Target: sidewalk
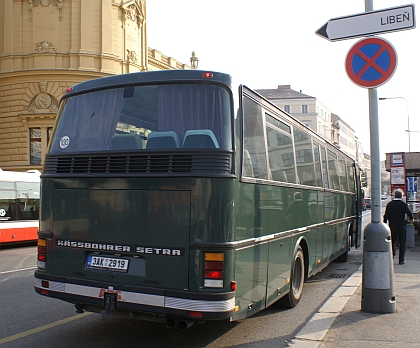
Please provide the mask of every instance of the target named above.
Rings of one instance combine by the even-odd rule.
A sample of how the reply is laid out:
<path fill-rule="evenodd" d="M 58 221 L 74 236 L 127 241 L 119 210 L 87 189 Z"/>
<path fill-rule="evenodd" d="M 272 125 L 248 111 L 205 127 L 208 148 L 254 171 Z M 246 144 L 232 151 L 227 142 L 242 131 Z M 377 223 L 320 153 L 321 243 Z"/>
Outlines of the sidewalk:
<path fill-rule="evenodd" d="M 394 260 L 394 282 L 396 298 L 396 312 L 388 314 L 374 314 L 361 311 L 362 277 L 362 268 L 353 274 L 333 295 L 308 322 L 296 336 L 289 346 L 295 348 L 330 348 L 334 347 L 343 348 L 378 347 L 420 347 L 420 236 L 416 234 L 415 239 L 415 247 L 407 249 L 405 265 L 398 265 L 398 253 Z"/>

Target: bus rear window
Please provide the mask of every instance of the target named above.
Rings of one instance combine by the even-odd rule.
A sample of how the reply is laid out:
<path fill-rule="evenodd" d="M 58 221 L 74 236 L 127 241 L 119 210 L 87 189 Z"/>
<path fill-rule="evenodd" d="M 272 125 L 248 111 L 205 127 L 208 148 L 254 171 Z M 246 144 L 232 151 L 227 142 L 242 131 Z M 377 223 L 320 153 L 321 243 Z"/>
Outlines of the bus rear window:
<path fill-rule="evenodd" d="M 97 91 L 74 96 L 65 101 L 59 110 L 58 120 L 49 151 L 51 153 L 66 153 L 117 150 L 167 149 L 188 148 L 213 148 L 232 149 L 232 129 L 231 104 L 228 92 L 223 88 L 211 85 L 178 84 L 171 85 L 135 86 Z"/>

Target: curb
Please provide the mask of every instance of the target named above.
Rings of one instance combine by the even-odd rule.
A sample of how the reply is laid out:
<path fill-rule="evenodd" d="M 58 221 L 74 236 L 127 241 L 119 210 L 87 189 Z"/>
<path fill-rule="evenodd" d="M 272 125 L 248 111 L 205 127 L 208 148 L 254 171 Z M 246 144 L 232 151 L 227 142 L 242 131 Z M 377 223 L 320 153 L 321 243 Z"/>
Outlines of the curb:
<path fill-rule="evenodd" d="M 335 320 L 341 312 L 348 301 L 358 288 L 362 282 L 362 264 L 358 270 L 351 275 L 333 294 L 305 325 L 290 342 L 288 346 L 295 348 L 317 348 L 322 340 L 325 336 Z"/>

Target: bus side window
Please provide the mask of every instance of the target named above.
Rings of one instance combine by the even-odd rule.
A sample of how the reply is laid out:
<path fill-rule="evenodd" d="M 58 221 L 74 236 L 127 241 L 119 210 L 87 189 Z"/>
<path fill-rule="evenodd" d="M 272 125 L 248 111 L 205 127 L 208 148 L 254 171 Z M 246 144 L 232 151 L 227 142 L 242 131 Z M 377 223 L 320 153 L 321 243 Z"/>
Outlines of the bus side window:
<path fill-rule="evenodd" d="M 339 176 L 338 169 L 337 155 L 332 152 L 333 151 L 327 150 L 328 156 L 328 169 L 330 181 L 330 188 L 337 190 L 341 189 L 340 188 Z"/>
<path fill-rule="evenodd" d="M 249 151 L 246 149 L 244 149 L 243 162 L 243 176 L 250 177 L 254 177 L 254 173 L 253 169 L 252 160 Z"/>
<path fill-rule="evenodd" d="M 321 161 L 322 179 L 322 187 L 325 188 L 329 188 L 329 182 L 328 169 L 327 160 L 326 149 L 323 147 L 320 148 L 321 152 Z"/>
<path fill-rule="evenodd" d="M 356 188 L 355 182 L 354 171 L 353 163 L 349 162 L 346 162 L 348 179 L 349 181 L 349 191 L 351 192 L 355 192 Z"/>
<path fill-rule="evenodd" d="M 340 181 L 340 190 L 345 191 L 349 191 L 349 183 L 347 177 L 346 167 L 346 163 L 343 157 L 339 156 L 338 166 L 338 170 Z"/>
<path fill-rule="evenodd" d="M 294 127 L 295 154 L 296 158 L 297 175 L 299 179 L 297 183 L 314 186 L 315 184 L 314 157 L 313 157 L 312 142 L 310 136 L 302 131 Z"/>
<path fill-rule="evenodd" d="M 272 180 L 282 182 L 295 183 L 296 179 L 295 170 L 295 162 L 293 152 L 293 143 L 291 135 L 285 133 L 267 124 L 266 130 L 267 134 L 267 139 L 269 162 L 270 169 Z"/>
<path fill-rule="evenodd" d="M 253 178 L 268 179 L 268 171 L 267 164 L 265 143 L 263 123 L 263 114 L 261 106 L 255 102 L 244 96 L 243 99 L 243 127 L 244 135 L 243 144 L 244 148 L 248 150 L 252 162 L 253 172 Z"/>
<path fill-rule="evenodd" d="M 322 174 L 321 163 L 320 152 L 320 148 L 318 144 L 314 144 L 314 156 L 315 170 L 315 174 L 316 186 L 320 187 L 324 187 L 322 185 Z"/>

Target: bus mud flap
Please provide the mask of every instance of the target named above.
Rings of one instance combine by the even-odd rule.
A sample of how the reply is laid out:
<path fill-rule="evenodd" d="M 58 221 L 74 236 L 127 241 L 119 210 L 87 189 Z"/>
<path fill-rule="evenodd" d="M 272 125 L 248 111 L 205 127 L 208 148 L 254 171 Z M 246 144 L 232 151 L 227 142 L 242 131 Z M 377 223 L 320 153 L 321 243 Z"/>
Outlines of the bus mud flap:
<path fill-rule="evenodd" d="M 105 293 L 104 296 L 104 300 L 105 310 L 101 311 L 101 315 L 103 320 L 107 320 L 109 317 L 111 313 L 111 311 L 116 309 L 117 295 L 118 294 L 113 294 Z"/>

